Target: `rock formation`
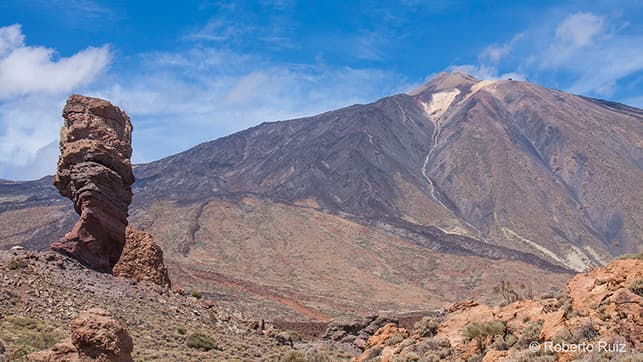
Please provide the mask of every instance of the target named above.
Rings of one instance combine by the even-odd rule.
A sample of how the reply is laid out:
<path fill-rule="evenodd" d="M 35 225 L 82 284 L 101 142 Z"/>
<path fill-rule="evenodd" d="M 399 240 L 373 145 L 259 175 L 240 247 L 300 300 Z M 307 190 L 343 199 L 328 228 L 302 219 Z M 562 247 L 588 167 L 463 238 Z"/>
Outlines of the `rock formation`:
<path fill-rule="evenodd" d="M 370 360 L 377 358 L 383 362 L 397 360 L 462 360 L 473 359 L 485 361 L 549 360 L 555 357 L 560 361 L 584 360 L 619 357 L 623 360 L 641 360 L 643 347 L 643 255 L 633 258 L 615 261 L 603 268 L 597 268 L 585 274 L 578 274 L 568 283 L 567 292 L 555 298 L 545 297 L 539 300 L 520 300 L 507 305 L 494 307 L 475 303 L 459 303 L 445 309 L 448 315 L 431 319 L 433 330 L 429 333 L 424 333 L 427 323 L 416 323 L 414 331 L 399 328 L 394 324 L 387 324 L 369 338 L 362 354 L 354 359 L 355 362 Z M 591 345 L 595 350 L 584 350 L 561 352 L 554 349 L 566 345 L 582 346 Z"/>
<path fill-rule="evenodd" d="M 128 226 L 126 230 L 126 240 L 124 249 L 118 263 L 113 267 L 113 275 L 134 279 L 140 281 L 148 281 L 164 287 L 170 287 L 171 285 L 167 269 L 163 262 L 163 253 L 150 234 L 133 228 Z"/>
<path fill-rule="evenodd" d="M 131 185 L 135 182 L 130 162 L 131 152 L 131 139 L 132 125 L 126 113 L 105 100 L 77 95 L 72 95 L 67 101 L 63 111 L 64 123 L 60 135 L 60 157 L 54 183 L 60 194 L 72 200 L 80 218 L 71 231 L 60 240 L 51 244 L 52 249 L 74 257 L 95 270 L 106 272 L 110 272 L 118 260 L 125 243 L 125 229 L 127 225 L 128 208 L 132 198 Z"/>
<path fill-rule="evenodd" d="M 114 319 L 108 311 L 98 308 L 93 308 L 81 313 L 71 324 L 71 337 L 53 346 L 50 350 L 34 353 L 29 356 L 29 360 L 45 362 L 83 362 L 87 361 L 108 362 L 126 362 L 133 361 L 131 354 L 133 350 L 133 344 L 132 339 L 123 325 Z"/>

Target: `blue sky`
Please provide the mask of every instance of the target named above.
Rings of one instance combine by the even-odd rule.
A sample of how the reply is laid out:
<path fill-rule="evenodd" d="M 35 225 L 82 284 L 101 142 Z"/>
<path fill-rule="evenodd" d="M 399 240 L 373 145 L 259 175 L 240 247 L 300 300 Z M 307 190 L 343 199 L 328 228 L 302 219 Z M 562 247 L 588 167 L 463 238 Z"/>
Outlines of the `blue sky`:
<path fill-rule="evenodd" d="M 419 86 L 440 71 L 462 71 L 481 78 L 513 77 L 572 92 L 643 107 L 643 0 L 592 1 L 395 1 L 185 1 L 0 0 L 0 179 L 31 179 L 54 173 L 58 150 L 58 133 L 62 120 L 60 114 L 66 97 L 73 92 L 105 98 L 127 110 L 134 124 L 134 163 L 148 162 L 186 149 L 194 145 L 261 123 L 313 114 L 357 103 L 363 103 Z"/>

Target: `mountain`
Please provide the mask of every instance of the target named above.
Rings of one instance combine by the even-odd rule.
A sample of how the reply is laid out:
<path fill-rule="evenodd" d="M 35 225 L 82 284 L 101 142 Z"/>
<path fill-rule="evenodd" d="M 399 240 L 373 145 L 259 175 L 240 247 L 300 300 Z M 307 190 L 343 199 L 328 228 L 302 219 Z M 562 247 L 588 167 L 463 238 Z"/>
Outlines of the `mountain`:
<path fill-rule="evenodd" d="M 307 118 L 267 123 L 195 147 L 180 154 L 134 168 L 136 179 L 130 222 L 151 233 L 163 249 L 174 284 L 204 291 L 221 300 L 241 303 L 254 312 L 288 318 L 307 317 L 321 320 L 337 314 L 362 314 L 372 310 L 423 308 L 470 297 L 495 298 L 491 288 L 504 279 L 539 291 L 554 286 L 562 287 L 569 273 L 604 264 L 617 255 L 642 251 L 643 189 L 643 110 L 510 80 L 481 81 L 460 73 L 441 74 L 414 92 L 387 97 L 370 104 L 356 105 Z M 19 244 L 41 249 L 70 229 L 74 216 L 67 202 L 57 195 L 49 177 L 33 182 L 0 185 L 0 248 Z M 536 283 L 546 277 L 546 285 Z"/>

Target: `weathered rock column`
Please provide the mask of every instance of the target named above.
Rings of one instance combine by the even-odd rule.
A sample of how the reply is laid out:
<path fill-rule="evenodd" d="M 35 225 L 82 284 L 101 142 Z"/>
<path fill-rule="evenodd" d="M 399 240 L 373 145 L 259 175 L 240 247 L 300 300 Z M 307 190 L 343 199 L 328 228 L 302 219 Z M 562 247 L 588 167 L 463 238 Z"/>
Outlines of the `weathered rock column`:
<path fill-rule="evenodd" d="M 77 95 L 72 95 L 67 101 L 63 111 L 64 123 L 60 135 L 60 147 L 61 153 L 54 181 L 54 185 L 62 195 L 72 200 L 80 218 L 71 231 L 62 239 L 51 244 L 52 249 L 71 256 L 97 271 L 110 272 L 118 260 L 125 244 L 125 230 L 127 225 L 128 208 L 132 198 L 131 186 L 134 181 L 130 158 L 132 153 L 131 142 L 132 125 L 126 113 L 105 100 Z"/>

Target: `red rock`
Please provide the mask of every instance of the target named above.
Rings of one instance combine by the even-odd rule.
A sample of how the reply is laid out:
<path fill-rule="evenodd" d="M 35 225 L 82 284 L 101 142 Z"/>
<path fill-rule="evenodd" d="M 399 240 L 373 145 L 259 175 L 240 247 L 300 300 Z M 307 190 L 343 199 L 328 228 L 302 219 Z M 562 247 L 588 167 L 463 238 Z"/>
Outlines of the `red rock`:
<path fill-rule="evenodd" d="M 163 287 L 171 287 L 168 271 L 163 261 L 163 253 L 161 249 L 149 233 L 137 230 L 129 226 L 126 228 L 126 242 L 120 258 L 113 270 L 114 275 L 133 279 L 139 281 L 148 281 Z"/>
<path fill-rule="evenodd" d="M 71 337 L 55 345 L 49 350 L 30 354 L 27 360 L 46 362 L 83 362 L 87 361 L 106 362 L 129 362 L 133 361 L 131 354 L 133 350 L 132 340 L 124 326 L 113 318 L 109 312 L 99 308 L 93 308 L 81 313 L 71 324 Z"/>
<path fill-rule="evenodd" d="M 134 181 L 130 160 L 131 154 L 131 138 L 132 126 L 128 116 L 117 107 L 104 100 L 76 95 L 72 95 L 67 101 L 63 111 L 64 122 L 60 136 L 60 157 L 54 183 L 61 195 L 71 199 L 80 218 L 71 231 L 62 239 L 51 244 L 52 249 L 71 256 L 94 269 L 103 272 L 110 272 L 118 260 L 125 243 L 125 229 L 127 225 L 128 208 L 132 198 L 131 187 Z"/>

